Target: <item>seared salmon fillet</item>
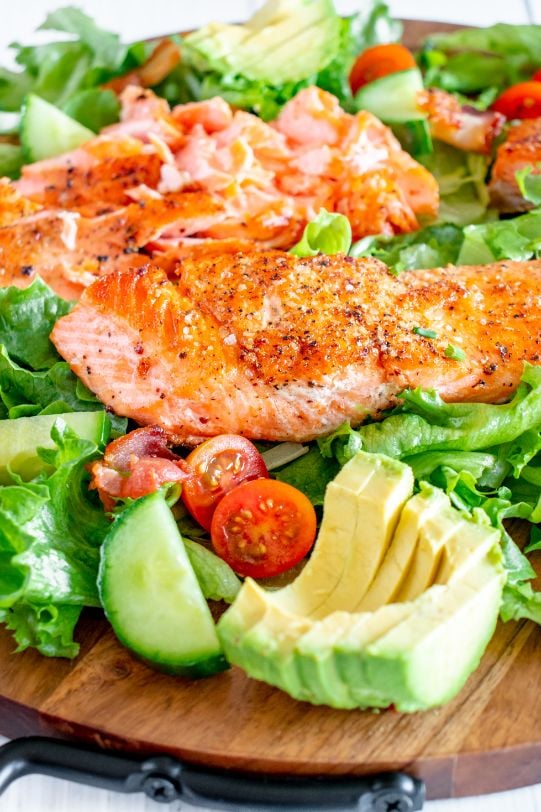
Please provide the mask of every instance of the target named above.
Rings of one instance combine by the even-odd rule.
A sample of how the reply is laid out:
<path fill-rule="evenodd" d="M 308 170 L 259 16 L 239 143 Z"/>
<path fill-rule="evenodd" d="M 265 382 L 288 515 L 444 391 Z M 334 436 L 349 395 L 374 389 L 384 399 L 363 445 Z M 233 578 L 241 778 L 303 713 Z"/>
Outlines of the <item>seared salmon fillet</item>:
<path fill-rule="evenodd" d="M 169 279 L 162 269 L 152 266 L 101 278 L 85 291 L 78 305 L 55 325 L 52 335 L 53 344 L 85 383 L 109 408 L 140 423 L 161 426 L 175 442 L 189 444 L 223 432 L 241 433 L 253 439 L 306 441 L 332 431 L 345 420 L 358 423 L 392 405 L 404 387 L 436 387 L 446 400 L 498 401 L 509 396 L 518 384 L 524 361 L 541 361 L 541 260 L 527 263 L 503 262 L 492 265 L 407 272 L 395 278 L 377 259 L 355 259 L 344 255 L 301 258 L 277 251 L 211 256 L 182 260 L 177 281 Z M 433 340 L 414 333 L 416 326 L 437 331 Z M 451 346 L 464 351 L 464 360 L 455 359 Z"/>
<path fill-rule="evenodd" d="M 526 167 L 531 167 L 534 173 L 538 172 L 537 166 L 541 160 L 541 118 L 523 120 L 510 126 L 506 140 L 498 147 L 496 160 L 493 166 L 489 186 L 489 190 L 492 203 L 500 212 L 509 213 L 525 211 L 532 208 L 532 204 L 524 199 L 518 187 L 515 176 L 516 172 Z"/>

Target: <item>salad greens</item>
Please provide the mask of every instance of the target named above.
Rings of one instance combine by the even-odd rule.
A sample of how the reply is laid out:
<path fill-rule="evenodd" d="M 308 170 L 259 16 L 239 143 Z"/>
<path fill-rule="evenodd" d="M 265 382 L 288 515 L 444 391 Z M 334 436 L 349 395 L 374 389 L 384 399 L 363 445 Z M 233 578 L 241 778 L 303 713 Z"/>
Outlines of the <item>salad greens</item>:
<path fill-rule="evenodd" d="M 466 94 L 486 91 L 494 88 L 498 90 L 515 83 L 529 79 L 540 64 L 541 42 L 541 25 L 511 25 L 502 23 L 485 28 L 460 30 L 449 33 L 437 33 L 427 37 L 420 55 L 421 64 L 426 68 L 426 83 L 452 92 L 456 91 Z"/>
<path fill-rule="evenodd" d="M 50 433 L 57 447 L 53 450 L 38 450 L 38 455 L 54 470 L 49 476 L 41 475 L 31 482 L 24 482 L 14 475 L 12 484 L 0 487 L 0 618 L 13 633 L 20 651 L 32 645 L 47 656 L 75 656 L 79 648 L 73 639 L 73 631 L 83 606 L 99 606 L 96 583 L 100 545 L 109 527 L 109 523 L 101 507 L 88 491 L 87 463 L 99 456 L 100 450 L 96 444 L 80 438 L 59 418 Z"/>
<path fill-rule="evenodd" d="M 69 312 L 72 305 L 54 294 L 39 277 L 25 290 L 13 287 L 0 289 L 0 418 L 13 418 L 43 414 L 103 410 L 104 406 L 82 383 L 60 357 L 49 339 L 49 335 L 57 319 Z M 124 433 L 126 426 L 126 420 L 112 415 L 111 419 L 115 432 Z"/>
<path fill-rule="evenodd" d="M 118 107 L 110 91 L 101 89 L 100 85 L 140 64 L 147 57 L 143 48 L 122 44 L 118 36 L 98 27 L 93 20 L 76 7 L 66 7 L 50 13 L 39 29 L 72 35 L 72 39 L 34 46 L 26 46 L 13 42 L 16 61 L 23 71 L 12 71 L 0 68 L 0 111 L 19 112 L 27 95 L 33 93 L 54 104 L 96 132 L 107 123 L 118 119 Z"/>

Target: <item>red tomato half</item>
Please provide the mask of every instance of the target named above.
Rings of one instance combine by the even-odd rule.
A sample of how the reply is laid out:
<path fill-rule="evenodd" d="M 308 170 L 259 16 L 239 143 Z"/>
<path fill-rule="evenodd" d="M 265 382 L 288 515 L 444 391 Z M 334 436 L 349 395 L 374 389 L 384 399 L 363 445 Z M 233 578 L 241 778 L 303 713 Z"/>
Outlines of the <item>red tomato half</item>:
<path fill-rule="evenodd" d="M 541 82 L 537 81 L 528 81 L 514 85 L 506 90 L 496 99 L 492 105 L 492 109 L 502 114 L 508 119 L 524 119 L 541 117 Z"/>
<path fill-rule="evenodd" d="M 255 446 L 247 439 L 239 435 L 224 434 L 212 438 L 204 442 L 193 450 L 185 460 L 196 475 L 183 486 L 182 498 L 187 509 L 196 521 L 207 530 L 210 530 L 212 518 L 217 505 L 228 492 L 245 481 L 269 476 L 266 466 Z"/>
<path fill-rule="evenodd" d="M 211 539 L 215 551 L 239 574 L 256 578 L 270 577 L 286 571 L 304 558 L 314 544 L 316 533 L 316 515 L 313 506 L 304 494 L 286 483 L 269 479 L 260 479 L 242 484 L 225 496 L 216 509 L 211 526 Z"/>

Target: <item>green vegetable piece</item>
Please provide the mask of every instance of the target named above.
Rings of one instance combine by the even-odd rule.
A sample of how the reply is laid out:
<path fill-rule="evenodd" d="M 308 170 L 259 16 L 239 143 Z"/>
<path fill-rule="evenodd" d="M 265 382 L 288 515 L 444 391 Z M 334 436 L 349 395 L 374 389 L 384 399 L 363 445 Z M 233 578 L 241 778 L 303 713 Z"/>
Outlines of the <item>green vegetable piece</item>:
<path fill-rule="evenodd" d="M 433 150 L 433 144 L 428 121 L 424 119 L 417 119 L 399 123 L 393 123 L 392 128 L 393 132 L 398 139 L 405 150 L 415 157 L 430 154 Z"/>
<path fill-rule="evenodd" d="M 6 143 L 0 143 L 0 177 L 18 178 L 20 170 L 24 162 L 23 157 L 23 152 L 21 147 L 17 145 Z"/>
<path fill-rule="evenodd" d="M 350 250 L 350 256 L 374 256 L 386 264 L 394 274 L 406 270 L 440 267 L 456 263 L 463 241 L 463 229 L 453 224 L 444 224 L 435 226 L 429 226 L 417 232 L 393 237 L 371 237 L 365 238 L 353 244 Z"/>
<path fill-rule="evenodd" d="M 104 68 L 114 71 L 119 70 L 126 57 L 127 46 L 120 43 L 118 35 L 107 31 L 97 26 L 93 19 L 77 8 L 68 6 L 69 7 L 60 8 L 50 13 L 40 27 L 40 30 L 50 30 L 59 31 L 73 35 L 92 52 L 95 62 Z"/>
<path fill-rule="evenodd" d="M 218 601 L 222 600 L 232 604 L 241 586 L 241 582 L 227 563 L 202 544 L 184 537 L 183 539 L 185 548 L 201 589 L 206 599 Z"/>
<path fill-rule="evenodd" d="M 419 327 L 414 327 L 412 332 L 418 335 L 426 338 L 433 339 L 437 338 L 437 332 L 431 329 Z"/>
<path fill-rule="evenodd" d="M 161 493 L 157 492 L 134 501 L 115 521 L 103 544 L 98 582 L 101 599 L 107 616 L 121 642 L 152 665 L 169 673 L 203 676 L 220 671 L 227 667 L 209 609 L 195 575 L 174 518 Z"/>
<path fill-rule="evenodd" d="M 366 110 L 372 113 L 386 123 L 422 121 L 427 117 L 418 109 L 417 102 L 418 93 L 424 88 L 421 72 L 418 68 L 411 68 L 403 71 L 396 72 L 375 80 L 363 86 L 355 95 L 354 102 L 356 110 Z"/>
<path fill-rule="evenodd" d="M 83 90 L 70 97 L 63 107 L 63 111 L 67 115 L 95 133 L 119 120 L 120 103 L 116 94 L 111 90 L 105 90 L 98 88 Z"/>
<path fill-rule="evenodd" d="M 47 656 L 75 656 L 79 648 L 73 639 L 73 631 L 82 606 L 99 606 L 96 582 L 99 559 L 99 548 L 110 526 L 101 506 L 96 504 L 88 489 L 87 464 L 99 455 L 98 445 L 90 440 L 80 438 L 60 419 L 55 422 L 51 431 L 52 446 L 38 452 L 47 469 L 38 479 L 25 483 L 15 477 L 12 484 L 0 487 L 0 513 L 2 517 L 0 528 L 0 605 L 3 609 L 1 618 L 13 632 L 21 650 L 32 645 Z"/>
<path fill-rule="evenodd" d="M 467 358 L 466 353 L 460 348 L 450 343 L 445 349 L 444 353 L 446 357 L 459 361 L 463 361 Z"/>
<path fill-rule="evenodd" d="M 50 103 L 36 95 L 30 94 L 26 100 L 21 117 L 20 137 L 25 157 L 29 162 L 37 161 L 52 157 L 70 151 L 95 137 L 94 132 L 83 126 Z"/>
<path fill-rule="evenodd" d="M 440 60 L 440 66 L 432 63 L 427 76 L 428 83 L 448 90 L 469 93 L 479 91 L 491 86 L 499 88 L 529 79 L 539 66 L 539 55 L 541 48 L 541 25 L 513 25 L 500 23 L 486 28 L 464 29 L 448 33 L 432 34 L 425 43 L 422 55 L 423 60 L 432 48 L 444 57 L 444 61 Z"/>
<path fill-rule="evenodd" d="M 440 205 L 438 219 L 440 223 L 451 223 L 461 226 L 495 218 L 496 214 L 488 209 L 489 197 L 486 179 L 490 157 L 465 152 L 439 141 L 434 141 L 434 148 L 431 154 L 419 156 L 419 160 L 436 177 L 440 190 Z"/>
<path fill-rule="evenodd" d="M 541 174 L 537 173 L 533 174 L 533 166 L 526 166 L 519 170 L 515 174 L 516 180 L 520 191 L 523 197 L 530 202 L 537 206 L 541 205 Z M 536 165 L 537 170 L 541 170 L 541 164 Z"/>
<path fill-rule="evenodd" d="M 534 210 L 525 214 L 509 219 L 477 225 L 467 226 L 464 230 L 464 239 L 458 259 L 458 264 L 484 264 L 506 259 L 524 261 L 538 256 L 541 251 L 541 210 Z"/>
<path fill-rule="evenodd" d="M 300 242 L 290 249 L 290 253 L 300 257 L 314 256 L 320 253 L 330 255 L 341 253 L 348 253 L 352 239 L 352 230 L 348 218 L 343 215 L 329 212 L 322 208 L 316 217 L 305 228 Z"/>

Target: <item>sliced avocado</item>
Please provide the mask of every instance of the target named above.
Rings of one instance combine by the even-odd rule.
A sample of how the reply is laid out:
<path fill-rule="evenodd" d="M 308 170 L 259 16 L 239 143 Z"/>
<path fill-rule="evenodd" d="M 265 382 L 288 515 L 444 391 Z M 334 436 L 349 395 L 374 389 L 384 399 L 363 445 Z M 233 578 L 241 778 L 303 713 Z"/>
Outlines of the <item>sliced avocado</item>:
<path fill-rule="evenodd" d="M 379 607 L 377 611 L 355 615 L 355 620 L 345 634 L 339 635 L 333 646 L 333 655 L 337 671 L 343 681 L 348 685 L 350 697 L 354 707 L 386 707 L 390 704 L 388 700 L 380 695 L 377 684 L 375 685 L 366 680 L 363 654 L 367 646 L 378 639 L 399 623 L 403 621 L 415 611 L 415 603 L 403 603 L 401 604 L 391 604 Z"/>
<path fill-rule="evenodd" d="M 394 600 L 406 577 L 418 543 L 420 530 L 427 522 L 432 520 L 448 502 L 448 498 L 441 490 L 425 485 L 422 491 L 409 500 L 403 510 L 392 542 L 378 571 L 367 592 L 356 607 L 354 611 L 370 611 Z"/>
<path fill-rule="evenodd" d="M 479 560 L 485 556 L 487 552 L 497 544 L 500 537 L 499 531 L 495 528 L 479 524 L 466 516 L 467 527 L 463 527 L 460 535 L 454 534 L 449 538 L 443 549 L 443 553 L 440 565 L 434 579 L 434 584 L 447 584 L 462 577 L 463 573 L 470 568 Z"/>
<path fill-rule="evenodd" d="M 441 509 L 435 516 L 429 517 L 420 529 L 418 543 L 408 573 L 394 599 L 401 602 L 414 600 L 433 584 L 442 560 L 444 547 L 451 538 L 460 538 L 463 530 L 467 527 L 466 518 L 453 508 L 447 496 L 442 491 L 442 502 Z"/>
<path fill-rule="evenodd" d="M 497 531 L 466 518 L 452 506 L 443 492 L 426 488 L 405 507 L 390 549 L 410 562 L 411 588 L 424 581 L 430 587 L 410 601 L 380 605 L 372 611 L 356 612 L 363 590 L 352 590 L 349 563 L 382 561 L 387 542 L 382 542 L 389 526 L 394 527 L 400 509 L 399 488 L 411 487 L 411 480 L 398 475 L 403 464 L 383 465 L 381 456 L 359 453 L 328 487 L 322 528 L 310 561 L 292 585 L 270 593 L 247 579 L 237 598 L 218 624 L 218 633 L 229 659 L 244 668 L 250 675 L 282 688 L 296 698 L 341 708 L 394 706 L 407 713 L 443 703 L 458 691 L 477 664 L 496 624 L 505 577 Z M 379 497 L 370 487 L 384 471 L 382 493 L 395 506 L 388 510 L 373 507 Z M 395 591 L 401 580 L 388 559 L 389 580 L 380 581 L 380 595 Z M 319 619 L 320 607 L 334 603 L 344 607 Z M 358 513 L 352 506 L 353 496 L 362 506 Z M 343 600 L 335 598 L 344 586 Z"/>
<path fill-rule="evenodd" d="M 323 704 L 339 708 L 352 708 L 357 706 L 351 695 L 347 681 L 342 680 L 338 670 L 333 648 L 336 638 L 348 632 L 352 624 L 352 615 L 348 612 L 336 611 L 322 620 L 312 622 L 309 630 L 300 637 L 295 646 L 293 656 L 302 687 L 296 698 L 306 700 L 316 704 Z M 372 616 L 371 612 L 357 616 L 357 624 L 367 623 Z"/>
<path fill-rule="evenodd" d="M 363 656 L 364 674 L 367 683 L 375 687 L 388 705 L 393 703 L 398 711 L 411 712 L 443 704 L 457 693 L 477 666 L 494 630 L 498 616 L 503 586 L 506 578 L 500 548 L 494 548 L 459 578 L 447 585 L 437 585 L 429 589 L 415 601 L 415 612 L 366 649 Z"/>
<path fill-rule="evenodd" d="M 331 0 L 269 0 L 260 11 L 243 25 L 232 25 L 221 23 L 212 23 L 187 36 L 183 44 L 185 58 L 201 71 L 239 74 L 251 80 L 261 81 L 276 85 L 291 81 L 296 82 L 316 74 L 336 56 L 340 41 L 340 21 Z"/>
<path fill-rule="evenodd" d="M 401 510 L 413 489 L 413 476 L 410 467 L 382 455 L 360 452 L 347 463 L 327 488 L 324 505 L 324 514 L 316 545 L 308 562 L 296 580 L 278 593 L 280 604 L 291 611 L 320 618 L 336 610 L 351 610 L 359 601 L 373 578 L 384 556 L 397 524 Z"/>

